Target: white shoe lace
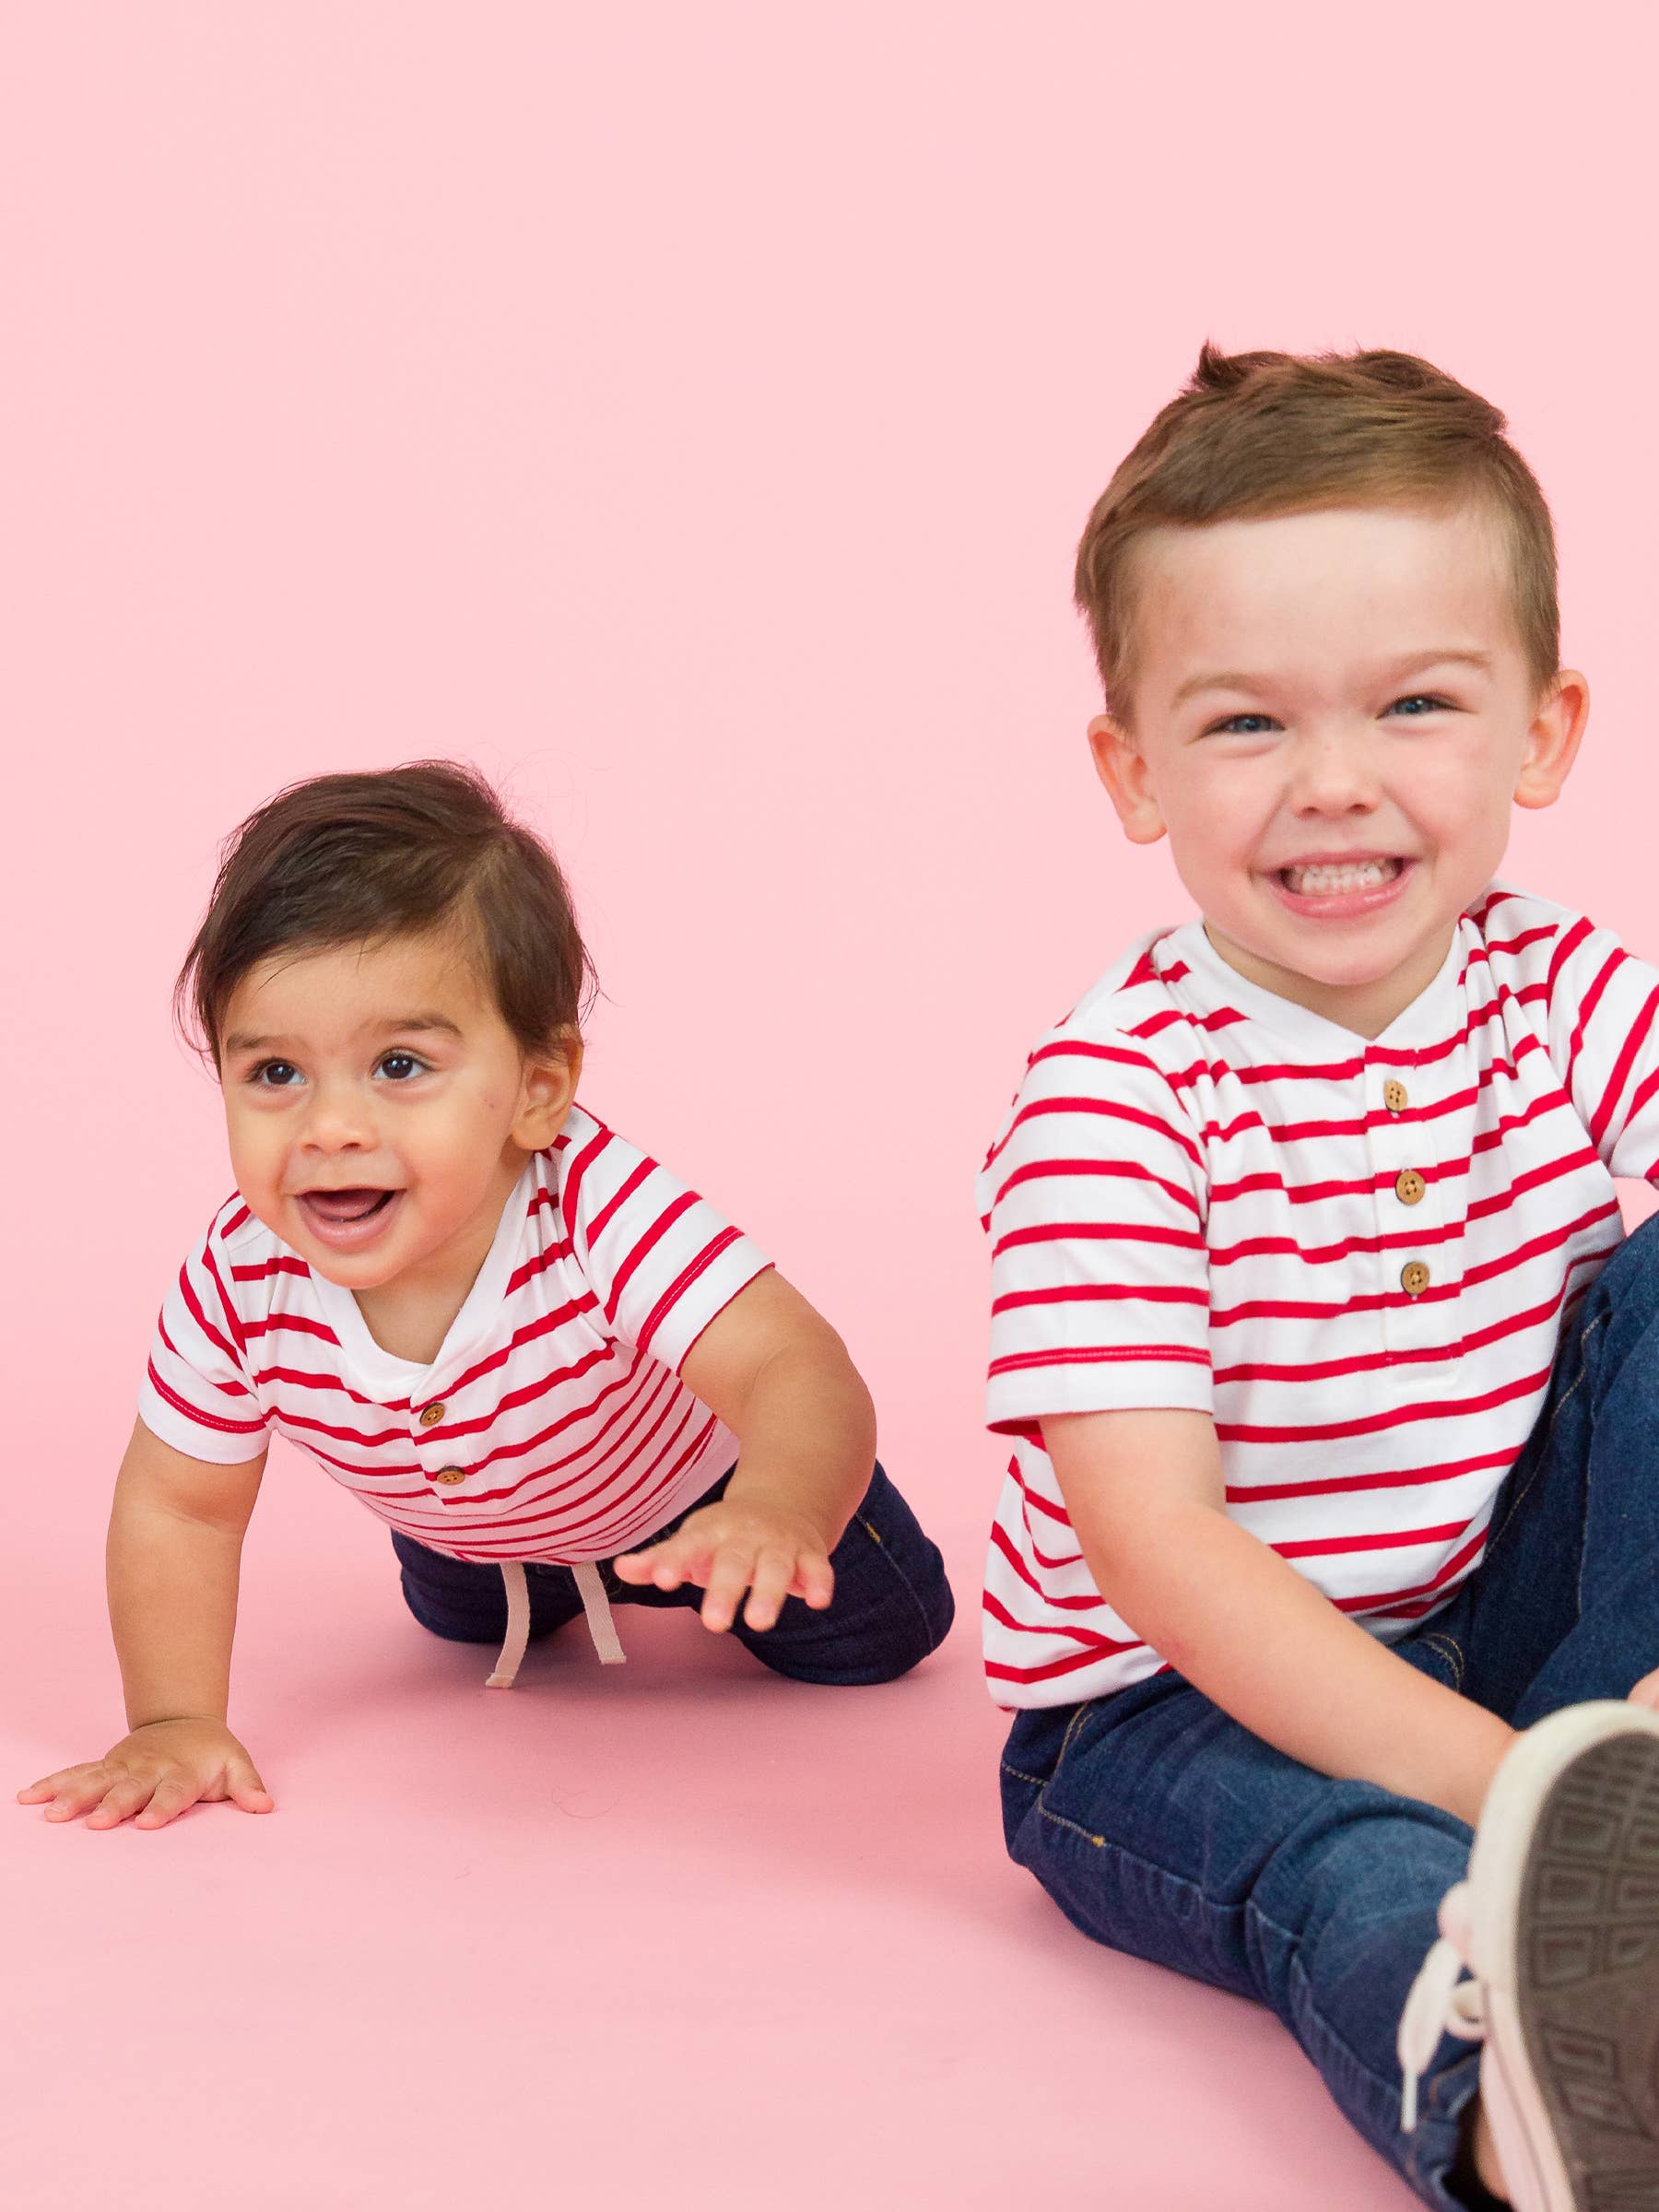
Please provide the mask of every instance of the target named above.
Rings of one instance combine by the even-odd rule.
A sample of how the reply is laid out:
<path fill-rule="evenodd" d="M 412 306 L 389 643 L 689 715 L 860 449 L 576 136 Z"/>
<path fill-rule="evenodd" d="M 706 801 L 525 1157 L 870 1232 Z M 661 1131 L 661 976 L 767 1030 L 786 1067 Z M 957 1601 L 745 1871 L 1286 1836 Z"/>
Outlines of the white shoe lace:
<path fill-rule="evenodd" d="M 1448 1891 L 1440 1907 L 1439 1921 L 1442 1933 L 1430 1949 L 1409 1992 L 1400 2022 L 1395 2044 L 1403 2074 L 1402 2128 L 1408 2134 L 1416 2128 L 1418 2110 L 1418 2087 L 1445 2032 L 1467 2041 L 1481 2041 L 1485 2033 L 1479 1983 L 1467 1975 L 1466 1885 L 1460 1883 Z"/>

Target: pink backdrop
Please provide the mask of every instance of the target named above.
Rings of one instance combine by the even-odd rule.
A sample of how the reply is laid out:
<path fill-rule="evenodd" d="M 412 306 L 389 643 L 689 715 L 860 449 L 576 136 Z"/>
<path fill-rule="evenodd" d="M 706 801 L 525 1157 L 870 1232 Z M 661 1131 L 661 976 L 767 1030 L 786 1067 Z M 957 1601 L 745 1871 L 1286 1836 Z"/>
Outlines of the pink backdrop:
<path fill-rule="evenodd" d="M 877 1392 L 888 1464 L 949 1541 L 966 1619 L 932 1677 L 854 1709 L 755 1693 L 756 1742 L 732 1665 L 650 1630 L 666 1703 L 571 1690 L 589 1734 L 557 1761 L 597 1817 L 662 1723 L 731 1730 L 723 1786 L 693 1759 L 680 1779 L 693 1863 L 667 1976 L 634 1920 L 663 1870 L 660 1801 L 561 1872 L 561 2014 L 653 2053 L 627 2094 L 582 2037 L 559 2053 L 593 2091 L 592 2176 L 647 2202 L 672 2168 L 680 2202 L 843 2201 L 990 2204 L 1017 2181 L 1076 2194 L 1103 2154 L 1086 2113 L 1111 2080 L 1114 2159 L 1155 2207 L 1206 2202 L 1223 2158 L 1234 2204 L 1400 2204 L 1258 2016 L 1088 1952 L 996 1855 L 994 1725 L 973 1669 L 975 1569 L 999 1457 L 979 1427 L 984 1273 L 971 1180 L 1031 1038 L 1139 927 L 1186 911 L 1166 857 L 1120 841 L 1081 742 L 1096 694 L 1067 583 L 1077 527 L 1115 458 L 1186 372 L 1200 343 L 1418 348 L 1500 400 L 1553 500 L 1562 547 L 1567 649 L 1595 687 L 1590 742 L 1563 807 L 1519 824 L 1511 871 L 1659 950 L 1659 897 L 1639 794 L 1652 792 L 1651 65 L 1610 11 L 1251 9 L 832 4 L 88 6 L 66 0 L 0 24 L 0 184 L 7 318 L 0 430 L 0 703 L 11 762 L 5 818 L 9 1543 L 0 1571 L 5 1760 L 14 1781 L 100 1747 L 117 1714 L 98 1595 L 98 1533 L 161 1280 L 227 1186 L 216 1094 L 169 1036 L 166 994 L 226 830 L 278 783 L 315 771 L 462 752 L 497 774 L 565 857 L 603 974 L 585 1097 L 736 1215 L 841 1326 Z M 461 1841 L 442 1761 L 479 1723 L 470 1656 L 431 1653 L 400 1618 L 377 1532 L 297 1462 L 276 1460 L 250 1570 L 247 1688 L 282 1813 L 265 1825 L 212 1813 L 163 1838 L 47 1832 L 32 1813 L 0 1819 L 0 1856 L 37 1900 L 20 2202 L 43 2204 L 78 2082 L 101 2071 L 113 2136 L 157 2110 L 207 2129 L 214 2159 L 255 2146 L 247 2203 L 443 2202 L 467 2155 L 400 2073 L 324 2098 L 315 2139 L 277 2125 L 308 2066 L 361 2060 L 351 2023 L 425 2019 L 429 2056 L 488 2042 L 539 1882 L 535 1804 L 499 1843 L 483 1759 Z M 408 1976 L 367 1859 L 403 1852 L 417 1920 L 431 1865 L 500 1848 L 515 1911 L 477 1925 L 442 1897 L 476 1991 Z M 742 2057 L 744 2022 L 769 2041 L 748 2151 L 704 2165 L 686 2146 Z M 801 1925 L 825 1941 L 809 2095 L 770 2047 L 800 1969 Z M 888 2152 L 865 2175 L 812 2132 L 856 2093 Z M 844 1771 L 872 1818 L 816 1856 L 794 1821 L 847 1818 Z M 483 1721 L 535 1759 L 549 1697 Z M 503 2126 L 522 2148 L 538 2123 L 509 2088 Z M 618 2168 L 629 2126 L 661 2163 Z M 121 2034 L 157 2005 L 161 2044 Z M 605 2013 L 621 1941 L 629 1996 Z"/>

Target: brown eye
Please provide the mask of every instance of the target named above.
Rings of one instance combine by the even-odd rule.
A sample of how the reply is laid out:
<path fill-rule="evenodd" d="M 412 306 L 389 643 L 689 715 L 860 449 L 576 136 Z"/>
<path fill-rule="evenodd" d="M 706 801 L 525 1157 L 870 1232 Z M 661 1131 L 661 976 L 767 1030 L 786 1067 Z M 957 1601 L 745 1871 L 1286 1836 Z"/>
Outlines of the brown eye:
<path fill-rule="evenodd" d="M 426 1071 L 426 1064 L 414 1054 L 399 1051 L 384 1055 L 379 1065 L 379 1071 L 394 1082 L 404 1082 Z"/>

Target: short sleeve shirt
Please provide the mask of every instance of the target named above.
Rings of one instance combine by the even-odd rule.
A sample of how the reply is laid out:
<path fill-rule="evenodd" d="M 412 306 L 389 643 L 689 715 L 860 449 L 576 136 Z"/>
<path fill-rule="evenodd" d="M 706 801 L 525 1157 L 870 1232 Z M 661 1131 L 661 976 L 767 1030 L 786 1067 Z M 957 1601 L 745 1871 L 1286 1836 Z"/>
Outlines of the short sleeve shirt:
<path fill-rule="evenodd" d="M 138 1408 L 147 1428 L 194 1458 L 229 1464 L 258 1456 L 275 1432 L 300 1445 L 384 1522 L 433 1548 L 470 1560 L 590 1561 L 615 1556 L 677 1516 L 735 1463 L 737 1441 L 682 1382 L 679 1368 L 703 1329 L 769 1263 L 740 1231 L 657 1163 L 577 1106 L 553 1146 L 531 1158 L 506 1206 L 490 1251 L 433 1364 L 422 1369 L 376 1345 L 350 1292 L 317 1275 L 233 1195 L 185 1262 L 161 1312 Z"/>
<path fill-rule="evenodd" d="M 1045 1705 L 1098 1696 L 1157 1671 L 1163 1662 L 1111 1607 L 1088 1572 L 1041 1435 L 1044 1416 L 1131 1408 L 1188 1408 L 1212 1416 L 1220 1445 L 1229 1512 L 1379 1638 L 1394 1638 L 1438 1608 L 1480 1560 L 1494 1495 L 1540 1412 L 1564 1321 L 1623 1232 L 1613 1177 L 1653 1179 L 1659 1158 L 1659 974 L 1583 917 L 1497 884 L 1459 921 L 1441 972 L 1387 1030 L 1370 1041 L 1249 982 L 1220 959 L 1198 922 L 1143 938 L 1037 1047 L 978 1183 L 994 1265 L 988 1419 L 1012 1448 L 989 1548 L 983 1636 L 992 1692 L 1004 1705 Z"/>

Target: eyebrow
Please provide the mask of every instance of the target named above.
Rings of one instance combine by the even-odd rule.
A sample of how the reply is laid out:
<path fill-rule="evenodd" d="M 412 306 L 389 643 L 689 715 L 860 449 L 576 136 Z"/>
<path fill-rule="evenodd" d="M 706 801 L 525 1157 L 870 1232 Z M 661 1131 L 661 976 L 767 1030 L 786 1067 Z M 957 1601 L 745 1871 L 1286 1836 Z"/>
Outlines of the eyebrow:
<path fill-rule="evenodd" d="M 434 1012 L 417 1012 L 362 1024 L 362 1030 L 391 1033 L 424 1032 L 461 1039 L 464 1033 L 459 1026 L 448 1017 Z M 226 1054 L 275 1050 L 292 1045 L 295 1041 L 288 1037 L 259 1035 L 238 1031 L 226 1036 L 222 1049 Z"/>
<path fill-rule="evenodd" d="M 1463 665 L 1485 674 L 1491 668 L 1492 655 L 1480 651 L 1459 648 L 1415 653 L 1389 665 L 1382 673 L 1387 680 L 1396 681 L 1428 668 L 1444 665 Z M 1261 691 L 1271 688 L 1272 678 L 1257 674 L 1229 671 L 1205 674 L 1190 679 L 1178 688 L 1171 703 L 1174 706 L 1199 693 L 1211 690 Z"/>

